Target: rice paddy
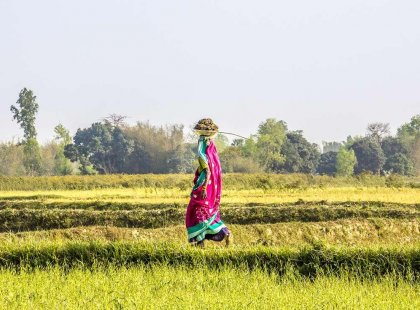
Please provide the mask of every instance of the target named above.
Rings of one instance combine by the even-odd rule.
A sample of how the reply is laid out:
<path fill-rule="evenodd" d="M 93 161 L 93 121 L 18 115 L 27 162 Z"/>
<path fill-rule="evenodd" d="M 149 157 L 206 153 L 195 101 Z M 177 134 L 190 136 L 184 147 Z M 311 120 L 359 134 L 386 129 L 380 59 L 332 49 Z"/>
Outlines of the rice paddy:
<path fill-rule="evenodd" d="M 221 206 L 222 217 L 235 236 L 235 244 L 229 248 L 217 243 L 208 243 L 203 251 L 187 245 L 183 219 L 189 195 L 189 176 L 112 176 L 45 178 L 9 178 L 0 180 L 0 309 L 168 309 L 210 308 L 215 309 L 274 309 L 414 309 L 419 307 L 420 245 L 420 187 L 416 179 L 372 177 L 347 180 L 299 175 L 267 177 L 263 175 L 227 175 Z"/>

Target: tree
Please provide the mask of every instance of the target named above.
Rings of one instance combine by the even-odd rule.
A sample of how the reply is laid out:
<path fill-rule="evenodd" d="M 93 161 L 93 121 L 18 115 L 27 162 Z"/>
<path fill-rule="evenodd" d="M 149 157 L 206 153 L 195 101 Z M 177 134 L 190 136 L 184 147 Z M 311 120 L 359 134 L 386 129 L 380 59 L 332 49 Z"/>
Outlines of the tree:
<path fill-rule="evenodd" d="M 5 143 L 0 143 L 0 175 L 15 176 L 25 175 L 25 168 L 23 164 L 24 156 L 23 149 L 23 145 L 12 142 Z"/>
<path fill-rule="evenodd" d="M 357 162 L 356 158 L 355 153 L 352 149 L 348 150 L 347 148 L 343 146 L 339 150 L 336 157 L 336 175 L 339 176 L 349 176 L 353 175 L 354 171 L 354 167 L 356 166 Z"/>
<path fill-rule="evenodd" d="M 411 117 L 410 122 L 404 124 L 399 128 L 397 132 L 397 136 L 401 143 L 405 146 L 409 153 L 409 157 L 414 165 L 416 175 L 420 175 L 420 114 Z"/>
<path fill-rule="evenodd" d="M 125 163 L 130 152 L 131 144 L 122 132 L 119 127 L 114 127 L 109 123 L 93 123 L 90 128 L 82 129 L 78 129 L 74 137 L 74 144 L 66 145 L 64 155 L 72 161 L 78 161 L 80 164 L 80 169 L 82 173 L 88 173 L 92 170 L 88 167 L 92 165 L 96 171 L 103 174 L 110 173 L 120 173 L 125 172 Z"/>
<path fill-rule="evenodd" d="M 314 144 L 309 143 L 303 136 L 301 131 L 291 131 L 286 134 L 286 140 L 282 147 L 282 154 L 285 159 L 284 163 L 280 166 L 281 172 L 296 173 L 309 173 L 314 174 L 317 168 L 320 156 L 320 152 L 318 146 Z"/>
<path fill-rule="evenodd" d="M 39 144 L 38 144 L 37 140 L 33 138 L 30 138 L 25 141 L 24 146 L 24 161 L 23 161 L 25 168 L 27 174 L 31 176 L 41 175 L 42 173 L 42 161 Z"/>
<path fill-rule="evenodd" d="M 72 139 L 69 132 L 62 124 L 58 124 L 54 129 L 55 135 L 56 133 L 55 140 L 64 145 L 66 145 L 71 144 L 72 140 Z"/>
<path fill-rule="evenodd" d="M 285 159 L 281 152 L 284 141 L 285 143 L 287 126 L 285 122 L 274 119 L 268 119 L 259 125 L 257 139 L 258 158 L 261 165 L 267 172 L 279 172 L 283 163 Z"/>
<path fill-rule="evenodd" d="M 214 140 L 214 142 L 216 146 L 217 150 L 219 153 L 223 152 L 224 149 L 229 146 L 229 141 L 227 137 L 225 135 L 221 134 L 217 134 L 217 135 Z"/>
<path fill-rule="evenodd" d="M 175 168 L 172 166 L 174 153 L 177 152 L 178 147 L 184 143 L 183 125 L 170 125 L 163 127 L 153 126 L 147 122 L 143 123 L 139 122 L 134 126 L 124 128 L 124 132 L 126 136 L 133 144 L 133 149 L 129 157 L 128 165 L 130 173 L 167 173 Z M 195 148 L 194 153 L 195 155 L 197 146 L 196 141 L 194 141 Z M 178 152 L 182 152 L 181 148 Z"/>
<path fill-rule="evenodd" d="M 170 173 L 193 173 L 197 166 L 193 164 L 196 159 L 196 155 L 194 151 L 197 149 L 195 144 L 184 143 L 186 144 L 180 144 L 176 149 L 170 156 L 168 160 L 169 170 Z"/>
<path fill-rule="evenodd" d="M 13 113 L 13 117 L 24 131 L 24 165 L 26 170 L 29 175 L 37 175 L 41 174 L 41 158 L 39 145 L 36 139 L 37 135 L 35 124 L 36 116 L 39 106 L 32 91 L 25 88 L 23 88 L 19 94 L 19 97 L 17 101 L 17 106 L 12 105 L 9 110 Z"/>
<path fill-rule="evenodd" d="M 407 137 L 414 137 L 420 133 L 420 114 L 419 114 L 412 117 L 409 123 L 404 124 L 398 129 L 397 134 L 400 137 L 409 136 Z"/>
<path fill-rule="evenodd" d="M 383 173 L 395 173 L 403 175 L 410 175 L 414 174 L 414 166 L 412 161 L 409 156 L 409 151 L 406 147 L 398 138 L 392 137 L 387 137 L 383 139 L 381 145 L 382 149 L 386 158 L 383 168 Z"/>
<path fill-rule="evenodd" d="M 257 136 L 253 135 L 252 135 L 247 139 L 243 140 L 243 143 L 240 148 L 241 149 L 241 153 L 244 157 L 249 158 L 257 164 L 258 162 L 258 153 Z"/>
<path fill-rule="evenodd" d="M 378 122 L 376 123 L 372 123 L 368 125 L 367 130 L 367 136 L 372 138 L 378 141 L 379 142 L 381 142 L 384 137 L 390 134 L 390 128 L 389 123 L 382 123 Z"/>
<path fill-rule="evenodd" d="M 37 134 L 35 126 L 36 114 L 38 112 L 39 106 L 36 100 L 36 96 L 34 96 L 32 91 L 25 88 L 23 88 L 19 94 L 19 97 L 17 101 L 18 107 L 12 105 L 10 109 L 14 118 L 24 131 L 24 136 L 25 140 L 36 139 Z"/>
<path fill-rule="evenodd" d="M 355 171 L 358 175 L 363 172 L 369 171 L 375 174 L 379 174 L 385 162 L 385 156 L 380 144 L 377 140 L 369 137 L 366 137 L 362 139 L 355 142 L 351 147 L 354 151 L 357 159 L 357 163 Z"/>
<path fill-rule="evenodd" d="M 337 152 L 330 151 L 320 155 L 320 158 L 319 163 L 317 168 L 317 172 L 322 175 L 324 174 L 332 176 L 336 174 L 337 156 Z"/>
<path fill-rule="evenodd" d="M 57 148 L 56 153 L 54 157 L 54 166 L 53 170 L 55 175 L 68 175 L 73 173 L 73 167 L 70 160 L 65 156 L 65 147 L 70 144 L 71 144 L 72 140 L 68 130 L 61 124 L 58 124 L 54 129 L 55 135 L 56 133 L 55 139 L 57 143 Z"/>
<path fill-rule="evenodd" d="M 224 172 L 235 173 L 252 173 L 261 172 L 261 169 L 256 161 L 251 157 L 245 156 L 241 148 L 234 146 L 230 146 L 225 149 L 220 155 L 220 159 Z"/>
<path fill-rule="evenodd" d="M 414 171 L 414 167 L 412 161 L 405 154 L 401 153 L 396 153 L 387 158 L 386 162 L 383 168 L 384 171 L 390 173 L 394 173 L 404 175 L 413 175 Z"/>
<path fill-rule="evenodd" d="M 114 127 L 121 127 L 125 125 L 126 124 L 125 121 L 127 118 L 127 116 L 120 115 L 116 114 L 111 114 L 103 119 L 103 120 L 106 124 L 107 122 L 111 124 Z"/>

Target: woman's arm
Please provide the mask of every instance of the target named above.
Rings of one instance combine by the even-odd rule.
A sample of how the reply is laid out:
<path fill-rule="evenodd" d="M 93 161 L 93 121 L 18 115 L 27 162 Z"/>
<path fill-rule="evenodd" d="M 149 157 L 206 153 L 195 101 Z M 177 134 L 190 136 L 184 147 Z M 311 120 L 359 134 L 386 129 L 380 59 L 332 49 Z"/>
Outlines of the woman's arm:
<path fill-rule="evenodd" d="M 199 168 L 199 172 L 205 176 L 204 180 L 200 180 L 199 184 L 197 185 L 200 186 L 202 182 L 202 198 L 206 198 L 207 195 L 206 192 L 207 185 L 210 178 L 210 170 L 208 164 L 208 160 L 206 155 L 207 143 L 206 139 L 202 137 L 200 137 L 198 145 L 198 152 Z"/>

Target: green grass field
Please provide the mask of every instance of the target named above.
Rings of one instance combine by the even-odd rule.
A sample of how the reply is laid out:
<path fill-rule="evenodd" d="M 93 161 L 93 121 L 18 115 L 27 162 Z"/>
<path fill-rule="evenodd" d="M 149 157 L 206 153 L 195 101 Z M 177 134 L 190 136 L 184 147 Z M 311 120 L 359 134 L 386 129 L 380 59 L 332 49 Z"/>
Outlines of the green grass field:
<path fill-rule="evenodd" d="M 415 309 L 419 305 L 420 265 L 420 185 L 416 178 L 364 176 L 346 179 L 297 175 L 226 175 L 221 210 L 223 219 L 234 234 L 235 244 L 227 249 L 221 244 L 209 242 L 204 250 L 193 248 L 187 244 L 183 220 L 189 193 L 190 176 L 178 175 L 159 176 L 145 175 L 141 176 L 50 177 L 32 178 L 0 178 L 0 308 L 15 309 L 103 309 L 187 309 L 191 308 L 234 309 L 254 308 L 267 309 Z"/>
<path fill-rule="evenodd" d="M 313 281 L 290 275 L 281 277 L 260 270 L 252 271 L 230 268 L 215 270 L 204 268 L 196 269 L 156 266 L 149 268 L 138 266 L 131 268 L 112 268 L 93 270 L 74 269 L 66 273 L 57 268 L 18 273 L 8 270 L 0 271 L 0 308 L 5 309 L 198 309 L 357 309 L 418 309 L 420 305 L 418 284 L 411 284 L 398 278 L 386 277 L 376 280 L 364 281 L 343 276 L 339 277 L 319 277 Z"/>

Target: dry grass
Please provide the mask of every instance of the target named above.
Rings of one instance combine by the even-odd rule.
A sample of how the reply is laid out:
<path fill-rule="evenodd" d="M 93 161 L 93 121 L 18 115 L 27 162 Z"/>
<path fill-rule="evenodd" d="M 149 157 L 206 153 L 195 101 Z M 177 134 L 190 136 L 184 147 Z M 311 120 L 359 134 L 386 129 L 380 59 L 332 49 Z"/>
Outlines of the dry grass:
<path fill-rule="evenodd" d="M 272 203 L 282 203 L 295 202 L 300 200 L 307 201 L 318 201 L 341 202 L 351 201 L 358 202 L 367 202 L 372 201 L 414 204 L 420 203 L 420 188 L 400 188 L 378 187 L 333 187 L 329 188 L 321 188 L 265 190 L 261 189 L 239 190 L 223 190 L 222 203 L 259 203 L 263 204 Z M 154 204 L 165 203 L 173 203 L 188 204 L 190 190 L 154 188 L 123 188 L 117 189 L 76 190 L 29 191 L 0 191 L 0 200 L 19 201 L 19 200 L 34 201 L 42 201 L 46 203 L 62 202 L 93 201 L 110 202 Z"/>
<path fill-rule="evenodd" d="M 420 220 L 378 219 L 352 219 L 324 222 L 311 222 L 307 223 L 295 222 L 268 224 L 236 225 L 228 225 L 235 237 L 235 246 L 251 246 L 256 245 L 301 247 L 319 241 L 330 245 L 353 246 L 386 245 L 407 245 L 420 244 Z M 47 242 L 54 242 L 61 243 L 71 241 L 124 241 L 171 242 L 181 244 L 186 244 L 186 236 L 185 227 L 180 225 L 170 227 L 155 229 L 127 228 L 108 227 L 102 226 L 84 227 L 15 233 L 0 233 L 0 245 L 13 244 L 27 244 Z M 220 246 L 215 243 L 209 243 L 209 246 Z"/>

